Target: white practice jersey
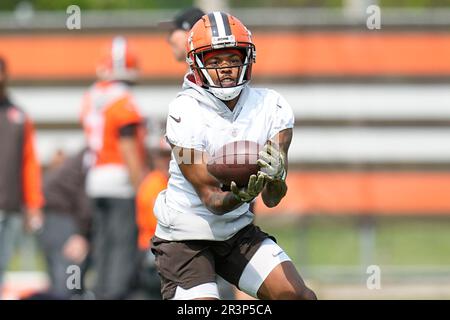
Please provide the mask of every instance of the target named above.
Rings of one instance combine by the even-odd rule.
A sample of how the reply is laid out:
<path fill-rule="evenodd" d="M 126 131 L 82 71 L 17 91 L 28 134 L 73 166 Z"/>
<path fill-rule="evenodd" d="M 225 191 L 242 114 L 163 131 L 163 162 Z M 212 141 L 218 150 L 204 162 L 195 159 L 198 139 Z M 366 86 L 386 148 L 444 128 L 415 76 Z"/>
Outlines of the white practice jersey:
<path fill-rule="evenodd" d="M 274 90 L 252 88 L 248 86 L 244 87 L 238 102 L 233 112 L 221 101 L 186 78 L 182 90 L 170 105 L 167 119 L 166 136 L 173 145 L 185 148 L 190 148 L 211 154 L 224 145 L 234 141 L 249 140 L 263 145 L 271 138 L 282 130 L 294 127 L 294 117 L 290 105 Z M 222 215 L 216 215 L 207 209 L 191 184 L 183 175 L 173 155 L 169 170 L 170 176 L 167 189 L 158 195 L 154 208 L 154 212 L 158 222 L 156 236 L 163 239 L 175 241 L 182 240 L 226 240 L 253 221 L 254 217 L 253 213 L 249 211 L 249 204 L 245 203 L 232 211 Z"/>

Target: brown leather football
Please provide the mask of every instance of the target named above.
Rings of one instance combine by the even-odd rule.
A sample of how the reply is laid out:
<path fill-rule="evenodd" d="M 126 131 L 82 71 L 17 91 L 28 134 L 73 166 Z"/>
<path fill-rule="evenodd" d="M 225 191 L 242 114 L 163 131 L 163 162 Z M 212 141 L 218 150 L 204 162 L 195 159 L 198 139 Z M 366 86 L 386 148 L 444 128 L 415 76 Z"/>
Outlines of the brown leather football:
<path fill-rule="evenodd" d="M 258 155 L 259 151 L 264 147 L 253 141 L 236 141 L 227 144 L 215 151 L 213 155 L 208 158 L 207 168 L 208 172 L 224 185 L 229 186 L 233 180 L 239 187 L 247 187 L 249 179 L 252 174 L 256 174 L 260 169 L 257 163 Z"/>

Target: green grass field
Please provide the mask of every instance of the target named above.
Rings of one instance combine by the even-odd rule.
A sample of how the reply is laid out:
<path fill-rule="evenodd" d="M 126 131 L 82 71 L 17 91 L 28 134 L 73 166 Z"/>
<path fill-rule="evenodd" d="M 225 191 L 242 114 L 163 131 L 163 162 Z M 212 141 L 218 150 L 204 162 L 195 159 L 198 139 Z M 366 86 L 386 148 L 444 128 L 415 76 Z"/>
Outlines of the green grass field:
<path fill-rule="evenodd" d="M 369 250 L 365 250 L 362 242 L 364 238 L 360 218 L 344 216 L 339 217 L 319 216 L 313 216 L 300 218 L 280 216 L 281 217 L 258 217 L 256 222 L 266 231 L 274 235 L 280 244 L 289 254 L 296 264 L 304 267 L 325 266 L 357 266 L 364 262 L 370 262 L 382 266 L 406 266 L 443 267 L 447 266 L 450 273 L 450 217 L 446 218 L 388 217 L 378 217 L 372 220 L 372 236 L 367 236 L 369 240 Z"/>
<path fill-rule="evenodd" d="M 372 254 L 363 252 L 361 222 L 359 217 L 347 216 L 317 216 L 306 217 L 288 216 L 266 217 L 257 217 L 256 222 L 265 231 L 275 236 L 278 242 L 286 251 L 298 266 L 312 268 L 316 266 L 329 266 L 356 267 L 365 262 L 388 266 L 427 266 L 443 267 L 448 266 L 450 271 L 450 218 L 384 217 L 378 217 L 373 220 L 373 244 L 369 247 Z M 19 270 L 21 262 L 24 258 L 23 253 L 17 253 L 11 263 L 10 270 Z M 36 265 L 41 269 L 45 266 L 41 255 L 37 255 Z M 366 254 L 370 257 L 370 261 L 363 260 Z M 35 246 L 38 252 L 39 247 Z"/>
<path fill-rule="evenodd" d="M 278 242 L 290 256 L 306 281 L 316 292 L 321 299 L 450 299 L 450 218 L 385 217 L 372 219 L 372 229 L 368 228 L 369 232 L 364 234 L 362 221 L 359 217 L 341 216 L 317 216 L 308 217 L 288 216 L 257 217 L 256 223 L 265 231 L 275 236 Z M 30 249 L 31 238 L 28 238 L 21 250 L 16 253 L 10 265 L 9 271 L 45 271 L 45 263 L 41 252 L 36 244 Z M 382 290 L 368 290 L 366 286 L 367 275 L 366 268 L 372 264 L 378 265 L 382 273 Z"/>

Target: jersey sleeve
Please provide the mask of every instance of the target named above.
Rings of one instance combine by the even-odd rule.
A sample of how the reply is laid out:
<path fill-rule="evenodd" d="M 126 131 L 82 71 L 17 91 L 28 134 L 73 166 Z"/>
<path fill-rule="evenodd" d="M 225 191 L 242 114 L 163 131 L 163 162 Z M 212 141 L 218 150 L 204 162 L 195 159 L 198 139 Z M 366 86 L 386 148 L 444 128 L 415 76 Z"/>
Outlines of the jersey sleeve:
<path fill-rule="evenodd" d="M 26 117 L 23 151 L 23 160 L 22 165 L 23 175 L 22 173 L 23 198 L 25 206 L 29 209 L 41 208 L 44 203 L 44 197 L 42 192 L 41 169 L 37 159 L 34 138 L 34 128 L 32 122 Z"/>
<path fill-rule="evenodd" d="M 272 112 L 272 116 L 270 118 L 268 127 L 270 128 L 268 137 L 269 139 L 275 136 L 279 132 L 285 129 L 292 128 L 294 127 L 294 119 L 295 119 L 293 111 L 290 105 L 282 96 L 275 92 L 273 93 L 275 94 L 271 103 Z"/>
<path fill-rule="evenodd" d="M 179 147 L 199 150 L 200 151 L 205 151 L 204 127 L 203 129 L 201 110 L 197 108 L 198 102 L 193 99 L 193 98 L 185 96 L 180 96 L 173 101 L 169 106 L 169 110 L 166 125 L 166 137 L 170 143 Z"/>
<path fill-rule="evenodd" d="M 116 124 L 118 129 L 128 126 L 133 125 L 139 124 L 142 122 L 142 118 L 138 109 L 136 105 L 130 97 L 125 97 L 116 102 L 114 109 L 114 121 Z"/>

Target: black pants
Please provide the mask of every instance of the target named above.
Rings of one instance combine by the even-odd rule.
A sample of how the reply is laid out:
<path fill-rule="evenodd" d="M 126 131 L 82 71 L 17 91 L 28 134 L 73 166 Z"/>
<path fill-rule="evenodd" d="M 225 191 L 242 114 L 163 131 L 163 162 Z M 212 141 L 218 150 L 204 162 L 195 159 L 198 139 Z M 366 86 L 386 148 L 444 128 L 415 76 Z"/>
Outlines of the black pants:
<path fill-rule="evenodd" d="M 135 199 L 105 198 L 95 198 L 93 201 L 94 215 L 93 219 L 93 262 L 96 273 L 96 281 L 94 287 L 94 293 L 97 299 L 125 299 L 129 295 L 137 276 L 137 264 L 138 260 L 137 249 L 137 228 L 135 218 Z"/>
<path fill-rule="evenodd" d="M 38 238 L 45 255 L 47 266 L 47 270 L 50 280 L 50 294 L 58 298 L 65 299 L 71 298 L 73 295 L 82 293 L 84 289 L 83 280 L 87 265 L 87 260 L 79 265 L 67 259 L 63 254 L 63 248 L 69 238 L 78 232 L 76 222 L 72 216 L 59 212 L 45 211 L 45 217 L 43 231 L 39 234 Z M 70 272 L 69 266 L 78 266 L 81 272 L 80 287 L 76 288 L 69 287 L 67 283 Z"/>

